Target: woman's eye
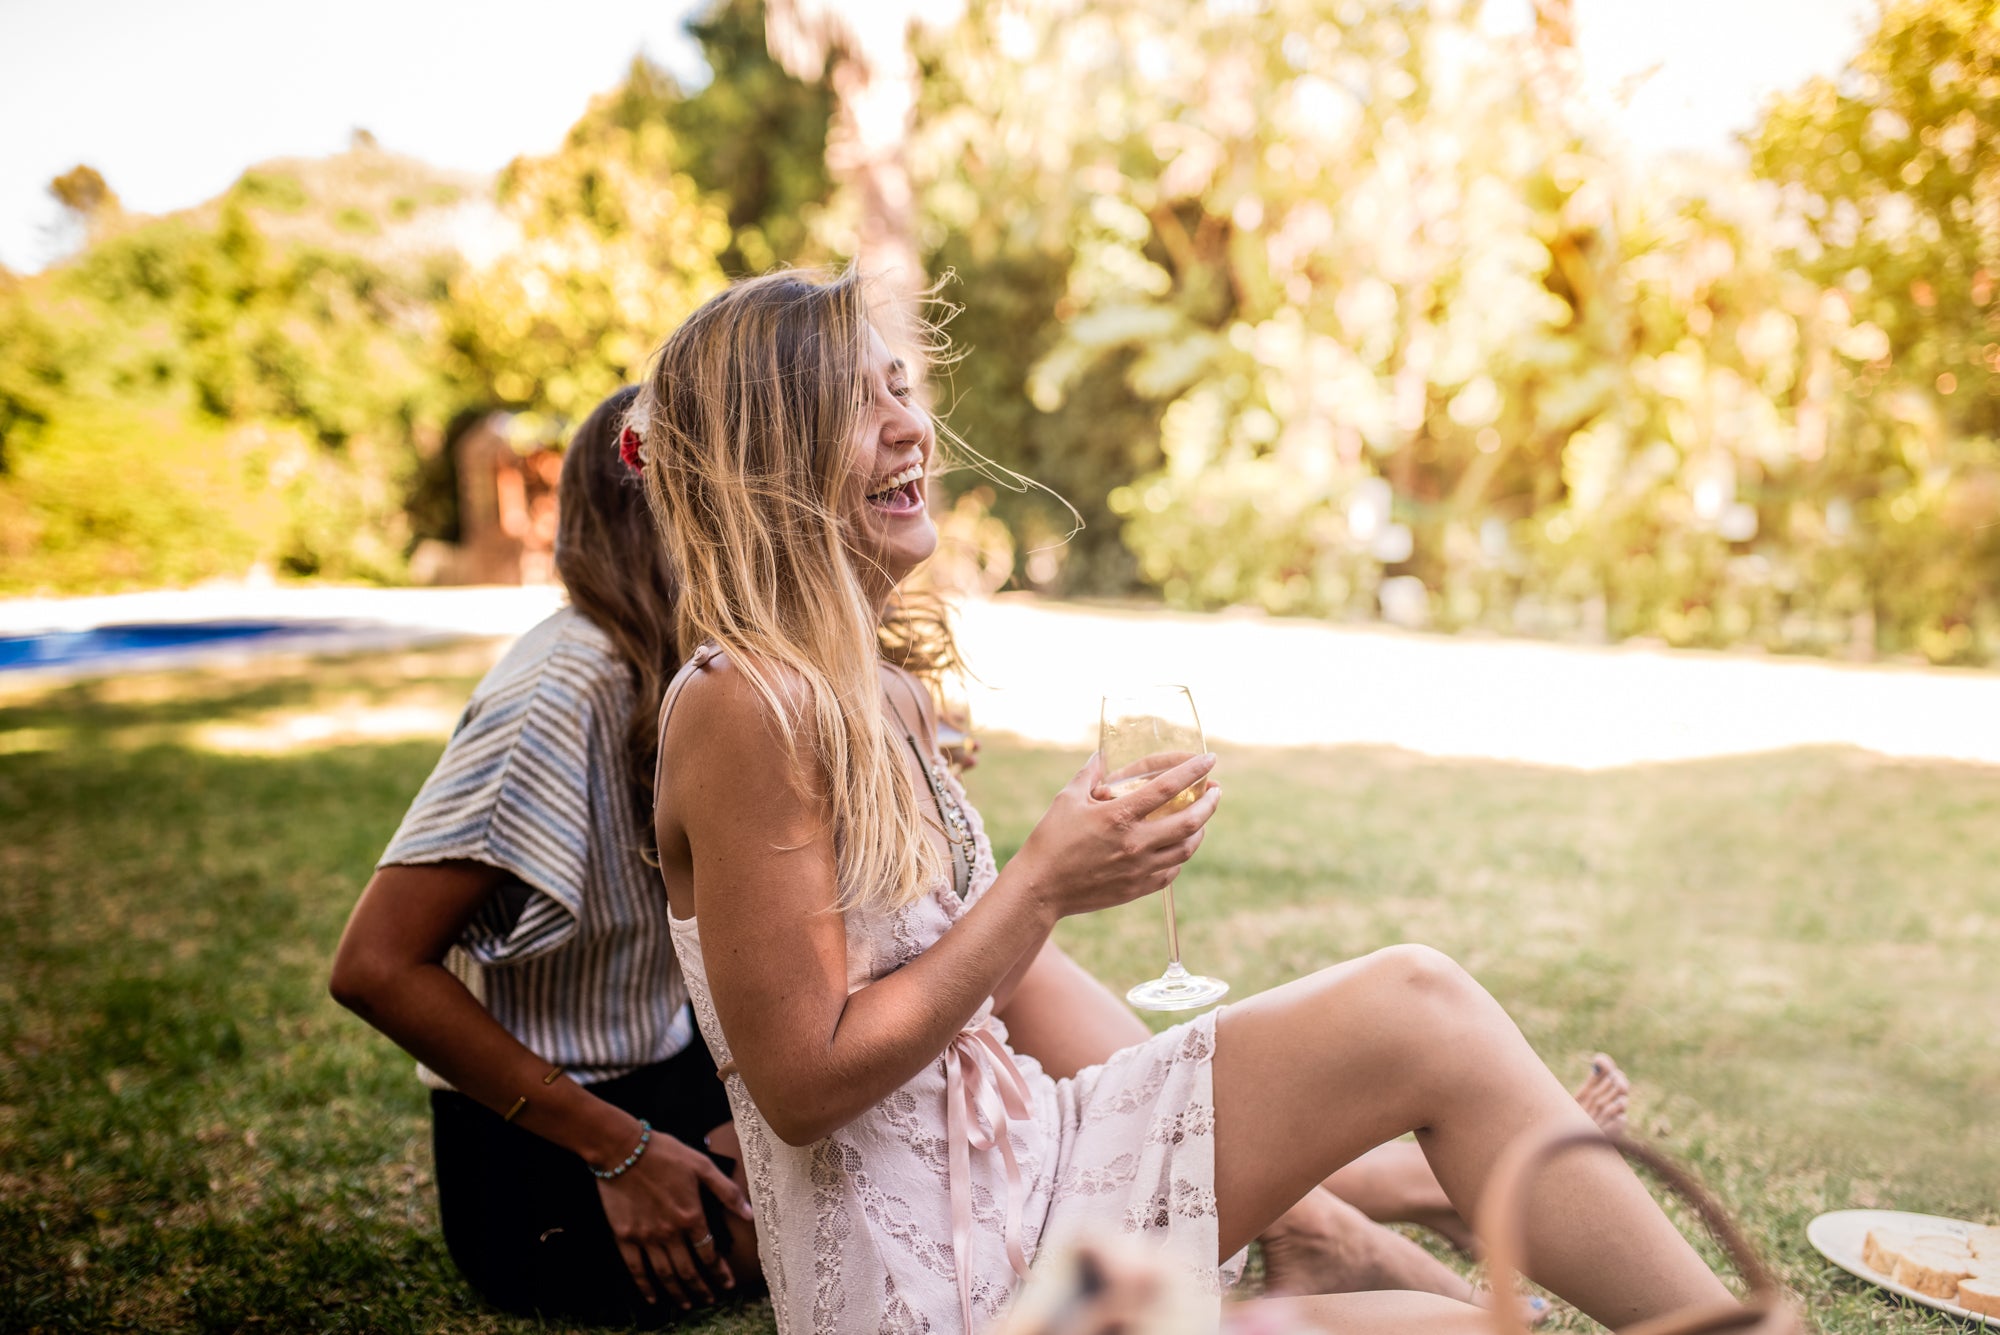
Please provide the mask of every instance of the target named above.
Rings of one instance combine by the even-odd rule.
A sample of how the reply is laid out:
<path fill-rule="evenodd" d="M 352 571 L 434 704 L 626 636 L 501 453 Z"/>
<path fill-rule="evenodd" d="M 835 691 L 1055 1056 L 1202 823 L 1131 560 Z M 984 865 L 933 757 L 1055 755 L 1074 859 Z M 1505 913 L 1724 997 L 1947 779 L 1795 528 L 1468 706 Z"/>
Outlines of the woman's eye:
<path fill-rule="evenodd" d="M 899 400 L 906 399 L 911 395 L 911 388 L 906 384 L 904 385 L 892 385 L 890 388 L 890 394 Z"/>

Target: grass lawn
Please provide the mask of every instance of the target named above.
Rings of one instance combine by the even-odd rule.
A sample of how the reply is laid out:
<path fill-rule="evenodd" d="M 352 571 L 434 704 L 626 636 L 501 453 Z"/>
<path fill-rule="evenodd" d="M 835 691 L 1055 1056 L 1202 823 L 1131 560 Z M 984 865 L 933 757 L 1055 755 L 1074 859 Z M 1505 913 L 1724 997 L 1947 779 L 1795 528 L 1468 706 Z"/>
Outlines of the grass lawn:
<path fill-rule="evenodd" d="M 485 1313 L 458 1283 L 435 1233 L 425 1104 L 407 1059 L 326 998 L 324 971 L 350 905 L 492 649 L 479 646 L 220 674 L 139 677 L 0 697 L 0 1330 L 528 1331 L 538 1325 Z M 1425 940 L 1460 958 L 1509 1007 L 1543 1055 L 1572 1080 L 1595 1047 L 1616 1053 L 1636 1079 L 1640 1128 L 1696 1167 L 1748 1223 L 1826 1332 L 1961 1330 L 1939 1316 L 1899 1306 L 1818 1261 L 1802 1235 L 1814 1212 L 1859 1204 L 2000 1219 L 2000 770 L 1887 761 L 1848 751 L 1812 751 L 1586 775 L 1366 750 L 1225 753 L 1226 807 L 1181 888 L 1187 962 L 1249 992 L 1396 940 Z M 1004 857 L 1081 757 L 991 739 L 970 783 Z M 1164 948 L 1156 902 L 1064 926 L 1065 945 L 1119 986 L 1157 972 Z M 395 741 L 363 726 L 379 719 L 441 720 L 432 736 Z M 768 1308 L 753 1306 L 698 1328 L 714 1333 L 769 1330 Z"/>

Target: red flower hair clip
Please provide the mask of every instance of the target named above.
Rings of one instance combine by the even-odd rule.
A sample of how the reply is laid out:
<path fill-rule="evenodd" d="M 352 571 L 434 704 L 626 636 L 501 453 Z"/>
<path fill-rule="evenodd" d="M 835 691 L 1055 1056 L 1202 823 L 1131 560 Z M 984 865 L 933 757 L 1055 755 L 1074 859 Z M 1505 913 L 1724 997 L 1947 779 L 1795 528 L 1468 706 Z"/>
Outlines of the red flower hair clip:
<path fill-rule="evenodd" d="M 641 438 L 635 429 L 628 425 L 622 429 L 619 441 L 619 451 L 622 462 L 635 474 L 643 473 L 643 464 L 639 451 L 641 443 Z"/>

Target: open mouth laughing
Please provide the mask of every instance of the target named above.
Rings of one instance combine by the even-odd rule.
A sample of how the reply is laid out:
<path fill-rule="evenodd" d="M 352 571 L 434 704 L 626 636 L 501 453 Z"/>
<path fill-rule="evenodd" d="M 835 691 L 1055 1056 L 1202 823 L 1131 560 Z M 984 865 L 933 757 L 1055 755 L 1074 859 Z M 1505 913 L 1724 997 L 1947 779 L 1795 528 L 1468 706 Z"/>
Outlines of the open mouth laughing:
<path fill-rule="evenodd" d="M 913 463 L 887 478 L 879 488 L 869 493 L 866 498 L 870 506 L 892 513 L 911 513 L 921 510 L 924 504 L 920 486 L 925 473 L 921 463 Z"/>

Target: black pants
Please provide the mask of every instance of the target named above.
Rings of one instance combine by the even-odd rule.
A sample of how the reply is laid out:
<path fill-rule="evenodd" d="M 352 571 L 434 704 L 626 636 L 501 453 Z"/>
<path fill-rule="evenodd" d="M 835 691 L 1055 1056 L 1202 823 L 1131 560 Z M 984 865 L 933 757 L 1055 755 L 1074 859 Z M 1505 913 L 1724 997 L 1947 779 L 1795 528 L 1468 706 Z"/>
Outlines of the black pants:
<path fill-rule="evenodd" d="M 577 1155 L 505 1121 L 499 1115 L 456 1091 L 432 1092 L 436 1173 L 444 1237 L 455 1264 L 482 1297 L 500 1308 L 574 1323 L 653 1326 L 673 1325 L 684 1316 L 670 1299 L 647 1305 L 626 1267 L 603 1211 L 595 1177 Z M 732 1115 L 712 1058 L 698 1033 L 689 1048 L 665 1061 L 589 1087 L 592 1093 L 698 1150 L 705 1135 Z M 726 1238 L 728 1210 L 705 1188 L 702 1193 L 711 1232 Z M 726 1173 L 733 1161 L 710 1154 Z"/>

